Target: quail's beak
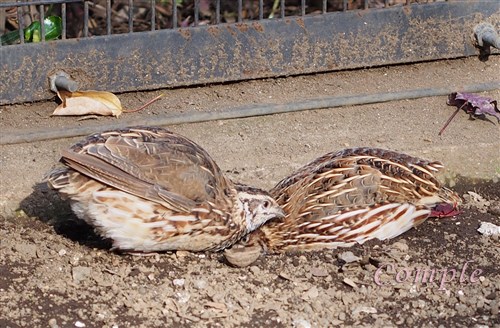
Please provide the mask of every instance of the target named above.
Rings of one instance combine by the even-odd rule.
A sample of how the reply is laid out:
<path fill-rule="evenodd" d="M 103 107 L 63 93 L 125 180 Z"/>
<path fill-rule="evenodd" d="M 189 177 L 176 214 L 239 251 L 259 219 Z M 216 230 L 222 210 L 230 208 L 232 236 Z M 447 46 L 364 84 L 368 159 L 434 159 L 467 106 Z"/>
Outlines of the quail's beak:
<path fill-rule="evenodd" d="M 278 205 L 277 204 L 268 209 L 266 217 L 266 222 L 270 220 L 281 219 L 285 217 L 286 215 L 286 214 L 282 208 Z"/>
<path fill-rule="evenodd" d="M 285 211 L 280 207 L 276 208 L 274 215 L 277 218 L 284 218 L 286 215 Z"/>

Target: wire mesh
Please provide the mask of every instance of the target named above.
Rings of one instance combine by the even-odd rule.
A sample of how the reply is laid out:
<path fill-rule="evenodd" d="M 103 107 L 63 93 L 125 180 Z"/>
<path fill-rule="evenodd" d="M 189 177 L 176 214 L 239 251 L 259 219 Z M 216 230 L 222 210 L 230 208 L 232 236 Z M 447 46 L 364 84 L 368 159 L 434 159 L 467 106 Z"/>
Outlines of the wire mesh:
<path fill-rule="evenodd" d="M 59 38 L 63 39 L 159 30 L 161 29 L 186 28 L 256 20 L 279 19 L 296 16 L 321 15 L 336 11 L 359 10 L 387 8 L 393 6 L 407 6 L 413 4 L 418 0 L 236 0 L 113 0 L 96 0 L 92 1 L 80 0 L 34 0 L 30 1 L 1 2 L 0 9 L 7 14 L 0 17 L 5 19 L 4 29 L 0 31 L 1 35 L 17 30 L 19 36 L 15 43 L 24 43 L 32 40 L 25 40 L 24 30 L 35 21 L 42 22 L 47 17 L 56 15 L 62 18 L 62 30 Z M 45 24 L 40 25 L 41 42 L 45 41 L 46 32 Z M 445 1 L 447 0 L 425 0 L 425 2 Z"/>

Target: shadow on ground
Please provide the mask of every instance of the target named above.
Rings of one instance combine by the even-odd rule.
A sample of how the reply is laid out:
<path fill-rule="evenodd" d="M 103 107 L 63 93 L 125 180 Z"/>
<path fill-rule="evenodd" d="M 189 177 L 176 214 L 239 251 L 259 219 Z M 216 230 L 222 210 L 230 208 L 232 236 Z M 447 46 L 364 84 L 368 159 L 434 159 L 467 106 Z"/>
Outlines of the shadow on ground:
<path fill-rule="evenodd" d="M 33 188 L 33 192 L 27 197 L 21 201 L 20 208 L 27 216 L 36 218 L 40 221 L 53 227 L 55 232 L 73 241 L 91 248 L 103 249 L 107 249 L 111 248 L 111 241 L 104 240 L 95 233 L 93 228 L 82 220 L 78 219 L 71 209 L 69 201 L 60 198 L 57 192 L 48 187 L 46 183 L 37 183 Z"/>

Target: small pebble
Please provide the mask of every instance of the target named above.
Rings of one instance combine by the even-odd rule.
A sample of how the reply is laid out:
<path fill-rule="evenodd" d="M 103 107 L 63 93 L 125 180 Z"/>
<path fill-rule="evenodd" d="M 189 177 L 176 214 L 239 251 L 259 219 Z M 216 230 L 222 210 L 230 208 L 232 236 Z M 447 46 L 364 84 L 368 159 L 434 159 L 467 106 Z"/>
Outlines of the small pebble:
<path fill-rule="evenodd" d="M 201 280 L 195 280 L 194 283 L 194 287 L 197 289 L 202 290 L 206 288 L 207 286 L 207 282 L 205 280 L 199 279 Z"/>
<path fill-rule="evenodd" d="M 361 258 L 354 255 L 351 251 L 347 251 L 347 252 L 340 253 L 338 256 L 338 258 L 342 260 L 346 263 L 356 262 L 361 260 Z"/>
<path fill-rule="evenodd" d="M 51 318 L 48 322 L 50 328 L 59 328 L 58 323 L 57 325 L 57 320 L 55 318 Z"/>
<path fill-rule="evenodd" d="M 301 319 L 297 319 L 293 320 L 292 325 L 293 327 L 300 328 L 311 328 L 311 324 L 307 320 L 300 318 Z"/>
<path fill-rule="evenodd" d="M 312 268 L 310 272 L 311 272 L 312 276 L 319 277 L 324 277 L 329 276 L 328 272 L 327 270 L 323 268 L 315 267 L 316 268 Z"/>
<path fill-rule="evenodd" d="M 179 287 L 183 287 L 185 283 L 185 279 L 181 278 L 182 279 L 174 279 L 173 281 L 173 285 Z"/>
<path fill-rule="evenodd" d="M 250 270 L 253 274 L 257 276 L 260 275 L 261 271 L 259 267 L 255 266 L 251 266 L 250 269 Z"/>

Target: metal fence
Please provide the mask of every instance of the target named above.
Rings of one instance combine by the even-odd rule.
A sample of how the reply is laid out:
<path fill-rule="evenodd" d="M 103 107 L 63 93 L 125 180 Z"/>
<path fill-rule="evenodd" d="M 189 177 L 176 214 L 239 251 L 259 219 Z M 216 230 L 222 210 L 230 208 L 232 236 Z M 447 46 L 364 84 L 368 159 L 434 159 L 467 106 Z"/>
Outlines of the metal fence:
<path fill-rule="evenodd" d="M 0 46 L 0 104 L 16 103 L 50 98 L 49 77 L 57 72 L 64 71 L 78 82 L 81 89 L 96 89 L 116 92 L 181 86 L 267 77 L 281 76 L 467 56 L 478 54 L 473 35 L 473 27 L 482 22 L 488 22 L 497 28 L 500 21 L 500 4 L 499 0 L 418 2 L 406 0 L 264 0 L 236 1 L 208 0 L 110 1 L 53 0 L 39 1 L 0 2 L 0 34 L 10 33 L 15 42 Z M 50 27 L 40 23 L 37 38 L 25 31 L 33 24 L 55 16 L 61 21 L 61 34 L 54 40 L 45 40 L 53 37 Z"/>

